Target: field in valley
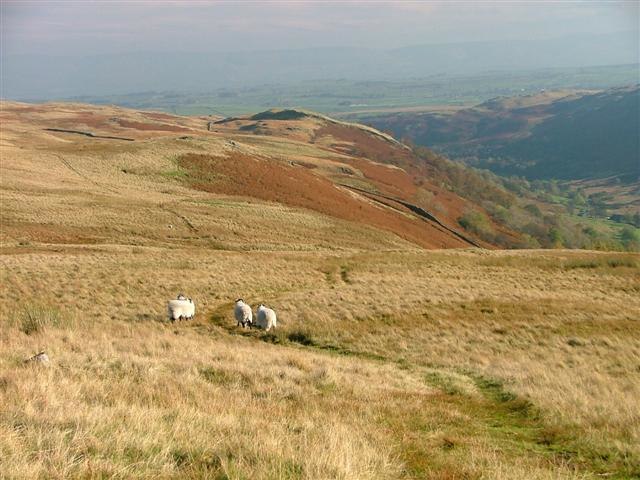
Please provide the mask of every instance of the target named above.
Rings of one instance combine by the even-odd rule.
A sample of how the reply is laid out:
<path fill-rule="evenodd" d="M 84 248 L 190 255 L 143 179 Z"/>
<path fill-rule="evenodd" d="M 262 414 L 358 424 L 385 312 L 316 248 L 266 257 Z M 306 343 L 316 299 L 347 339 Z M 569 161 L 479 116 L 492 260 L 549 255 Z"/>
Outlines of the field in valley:
<path fill-rule="evenodd" d="M 370 81 L 318 79 L 294 82 L 279 83 L 262 79 L 265 84 L 252 86 L 231 85 L 235 82 L 227 82 L 227 87 L 189 93 L 176 91 L 151 91 L 122 95 L 88 96 L 76 97 L 70 100 L 96 104 L 114 104 L 137 109 L 156 109 L 183 115 L 237 115 L 260 111 L 273 107 L 304 108 L 350 119 L 394 112 L 440 111 L 472 106 L 500 96 L 528 95 L 546 90 L 571 89 L 604 89 L 617 86 L 637 83 L 637 65 L 614 65 L 583 68 L 568 68 L 514 71 L 487 71 L 481 74 L 451 75 L 429 73 L 421 76 L 407 75 L 404 80 Z"/>
<path fill-rule="evenodd" d="M 0 186 L 0 478 L 60 478 L 553 479 L 637 478 L 640 474 L 640 254 L 560 250 L 498 250 L 472 247 L 451 233 L 396 208 L 327 184 L 349 170 L 352 185 L 370 185 L 389 195 L 406 172 L 357 159 L 350 143 L 337 138 L 339 131 L 304 130 L 316 120 L 281 125 L 288 136 L 252 135 L 243 122 L 208 132 L 205 119 L 138 114 L 108 107 L 79 115 L 87 106 L 60 106 L 28 112 L 21 105 L 4 108 Z M 238 329 L 232 315 L 233 300 L 241 296 L 253 306 L 263 301 L 278 311 L 278 328 L 271 332 Z M 193 321 L 166 322 L 166 302 L 180 291 L 196 299 L 197 316 Z M 42 130 L 43 126 L 83 130 L 135 139 L 131 143 Z M 254 193 L 283 177 L 308 187 L 294 201 L 284 184 L 273 193 Z M 441 191 L 443 226 L 454 229 L 447 214 L 461 209 L 461 200 Z M 48 365 L 23 361 L 41 350 L 51 357 Z M 364 222 L 352 211 L 372 212 Z"/>

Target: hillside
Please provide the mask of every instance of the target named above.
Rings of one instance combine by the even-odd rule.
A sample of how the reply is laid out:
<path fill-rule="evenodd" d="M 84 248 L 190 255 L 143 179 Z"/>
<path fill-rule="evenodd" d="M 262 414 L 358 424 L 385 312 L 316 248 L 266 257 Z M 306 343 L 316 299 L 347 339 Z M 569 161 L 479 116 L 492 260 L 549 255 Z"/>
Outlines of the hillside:
<path fill-rule="evenodd" d="M 475 166 L 489 169 L 500 175 L 516 175 L 534 179 L 551 179 L 576 180 L 602 178 L 616 176 L 626 183 L 638 181 L 640 154 L 640 87 L 617 88 L 595 93 L 573 92 L 550 92 L 522 97 L 498 98 L 471 108 L 459 110 L 452 114 L 411 113 L 371 117 L 365 121 L 385 131 L 391 131 L 399 138 L 408 138 L 418 144 L 429 146 Z"/>
<path fill-rule="evenodd" d="M 265 207 L 283 209 L 313 217 L 339 231 L 355 230 L 354 241 L 366 231 L 386 244 L 410 243 L 425 248 L 457 248 L 489 244 L 469 233 L 462 232 L 457 220 L 466 210 L 482 210 L 459 196 L 429 181 L 425 169 L 416 164 L 410 150 L 393 139 L 370 128 L 337 122 L 322 116 L 296 111 L 271 112 L 234 119 L 183 117 L 114 108 L 67 104 L 44 105 L 6 104 L 3 110 L 5 165 L 11 193 L 6 203 L 14 213 L 5 217 L 4 239 L 17 239 L 12 230 L 21 231 L 29 221 L 20 212 L 24 192 L 43 189 L 48 193 L 40 197 L 52 212 L 46 227 L 38 223 L 39 233 L 56 238 L 87 228 L 82 234 L 88 243 L 108 242 L 119 228 L 129 232 L 139 228 L 139 243 L 170 242 L 175 236 L 193 231 L 193 243 L 214 241 L 237 246 L 239 238 L 219 224 L 211 225 L 206 220 L 217 207 L 213 199 L 233 198 L 246 204 L 248 215 Z M 149 237 L 139 221 L 144 218 L 176 227 L 164 237 Z M 82 219 L 73 213 L 87 201 L 97 202 L 102 216 Z M 52 193 L 61 188 L 74 191 L 62 197 Z M 327 234 L 318 236 L 317 245 L 327 241 Z M 504 234 L 515 238 L 517 234 L 504 229 Z"/>
<path fill-rule="evenodd" d="M 556 202 L 551 194 L 534 192 L 526 183 L 510 182 L 455 163 L 425 148 L 412 149 L 372 127 L 339 121 L 317 113 L 294 109 L 274 110 L 238 117 L 190 117 L 112 107 L 65 103 L 37 105 L 4 102 L 2 108 L 4 164 L 11 193 L 5 202 L 14 208 L 5 212 L 3 238 L 21 241 L 25 225 L 50 238 L 63 238 L 62 232 L 81 231 L 86 242 L 101 243 L 112 241 L 114 217 L 120 230 L 137 233 L 138 241 L 145 244 L 166 243 L 186 227 L 195 243 L 213 242 L 234 247 L 242 244 L 236 231 L 207 223 L 213 199 L 231 198 L 248 204 L 257 217 L 265 206 L 301 211 L 337 225 L 349 225 L 341 230 L 351 237 L 351 228 L 368 229 L 373 237 L 380 235 L 392 242 L 407 242 L 421 248 L 508 247 L 558 247 L 639 250 L 640 230 L 620 224 L 594 226 L 570 215 L 576 208 Z M 44 225 L 21 216 L 22 192 L 41 191 L 31 185 L 34 177 L 47 194 L 38 196 L 53 214 Z M 139 222 L 148 216 L 175 231 L 149 236 Z M 100 216 L 83 219 L 73 214 L 89 199 L 99 206 Z M 63 186 L 75 190 L 64 197 L 50 194 Z M 316 246 L 330 241 L 323 235 Z"/>
<path fill-rule="evenodd" d="M 234 118 L 190 117 L 80 104 L 28 105 L 3 101 L 0 118 L 0 477 L 12 478 L 423 479 L 469 478 L 530 479 L 634 478 L 640 475 L 640 420 L 636 406 L 640 391 L 640 332 L 636 312 L 640 310 L 640 258 L 639 254 L 572 250 L 499 250 L 498 243 L 524 241 L 525 234 L 507 224 L 530 223 L 550 207 L 507 191 L 488 175 L 468 170 L 426 150 L 412 150 L 381 132 L 301 110 L 275 110 Z M 255 306 L 263 302 L 277 310 L 279 327 L 273 332 L 236 328 L 231 307 L 238 296 Z M 195 320 L 168 323 L 165 303 L 182 291 L 196 302 Z M 42 350 L 50 357 L 46 365 L 27 360 Z"/>

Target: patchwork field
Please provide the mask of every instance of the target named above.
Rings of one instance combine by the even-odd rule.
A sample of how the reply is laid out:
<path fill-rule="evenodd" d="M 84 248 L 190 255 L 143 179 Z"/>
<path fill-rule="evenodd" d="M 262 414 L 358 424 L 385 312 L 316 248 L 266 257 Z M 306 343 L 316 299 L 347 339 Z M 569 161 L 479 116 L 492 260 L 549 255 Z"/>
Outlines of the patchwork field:
<path fill-rule="evenodd" d="M 380 165 L 354 133 L 324 132 L 309 118 L 293 124 L 264 123 L 262 134 L 239 129 L 250 121 L 206 127 L 210 119 L 153 117 L 149 114 L 95 107 L 92 125 L 64 119 L 89 106 L 17 107 L 4 107 L 0 185 L 0 478 L 459 479 L 557 479 L 638 478 L 640 470 L 640 255 L 568 250 L 499 250 L 473 247 L 452 233 L 455 217 L 440 212 L 441 227 L 382 197 L 396 198 L 411 169 Z M 238 296 L 255 306 L 262 301 L 278 311 L 278 328 L 272 332 L 236 328 L 231 306 Z M 196 300 L 195 320 L 168 323 L 165 303 L 181 291 Z M 454 212 L 464 202 L 450 192 L 439 193 L 446 212 Z M 337 184 L 341 174 L 369 188 L 370 196 Z M 135 140 L 112 140 L 42 129 L 63 128 Z M 24 361 L 42 350 L 49 356 L 49 364 Z M 162 125 L 177 125 L 189 132 L 173 131 Z M 12 108 L 34 108 L 38 111 L 11 112 Z M 357 209 L 372 213 L 365 222 Z"/>

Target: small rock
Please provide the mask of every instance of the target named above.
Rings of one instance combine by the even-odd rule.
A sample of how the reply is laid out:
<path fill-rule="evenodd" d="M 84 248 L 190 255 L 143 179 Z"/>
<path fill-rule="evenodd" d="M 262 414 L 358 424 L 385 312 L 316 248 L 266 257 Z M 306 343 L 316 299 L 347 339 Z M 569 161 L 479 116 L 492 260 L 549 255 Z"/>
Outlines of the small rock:
<path fill-rule="evenodd" d="M 577 338 L 573 337 L 573 338 L 568 339 L 567 343 L 569 346 L 576 347 L 585 346 L 585 342 Z"/>

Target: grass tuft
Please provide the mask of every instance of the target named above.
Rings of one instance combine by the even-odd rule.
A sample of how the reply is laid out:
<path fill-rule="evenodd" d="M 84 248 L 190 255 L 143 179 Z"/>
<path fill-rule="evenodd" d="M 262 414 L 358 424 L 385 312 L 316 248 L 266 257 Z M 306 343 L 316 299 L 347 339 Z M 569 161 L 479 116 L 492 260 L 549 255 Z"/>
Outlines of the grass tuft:
<path fill-rule="evenodd" d="M 307 331 L 300 330 L 296 330 L 291 332 L 287 335 L 287 339 L 292 342 L 300 344 L 306 346 L 312 346 L 317 345 L 313 338 L 311 333 Z"/>
<path fill-rule="evenodd" d="M 31 335 L 44 332 L 49 327 L 61 327 L 68 324 L 68 320 L 61 312 L 60 308 L 39 304 L 27 304 L 20 312 L 18 318 L 18 329 L 27 335 Z"/>

